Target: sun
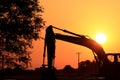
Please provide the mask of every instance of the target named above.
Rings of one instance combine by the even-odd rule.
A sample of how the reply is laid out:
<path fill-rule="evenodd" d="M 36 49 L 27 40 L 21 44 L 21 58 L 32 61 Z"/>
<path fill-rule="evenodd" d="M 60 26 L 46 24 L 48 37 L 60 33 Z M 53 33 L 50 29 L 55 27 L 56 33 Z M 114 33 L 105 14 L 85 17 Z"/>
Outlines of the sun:
<path fill-rule="evenodd" d="M 106 40 L 106 35 L 102 33 L 98 33 L 97 35 L 96 33 L 95 39 L 97 42 L 101 44 L 105 42 Z"/>

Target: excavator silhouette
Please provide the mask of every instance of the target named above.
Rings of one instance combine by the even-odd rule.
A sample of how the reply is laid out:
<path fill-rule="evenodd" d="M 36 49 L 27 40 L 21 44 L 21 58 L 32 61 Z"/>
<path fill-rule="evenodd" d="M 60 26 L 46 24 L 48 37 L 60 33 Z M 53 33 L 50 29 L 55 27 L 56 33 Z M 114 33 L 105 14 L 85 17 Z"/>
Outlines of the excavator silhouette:
<path fill-rule="evenodd" d="M 55 41 L 56 39 L 68 42 L 82 46 L 86 47 L 92 50 L 92 51 L 97 63 L 98 63 L 99 69 L 99 74 L 101 74 L 105 76 L 106 77 L 110 78 L 110 80 L 114 79 L 118 79 L 120 75 L 119 73 L 120 69 L 119 70 L 120 65 L 118 65 L 118 61 L 117 56 L 120 56 L 120 54 L 109 54 L 107 55 L 101 45 L 94 40 L 89 37 L 85 35 L 80 35 L 67 30 L 61 29 L 51 25 L 47 27 L 46 31 L 45 40 L 44 47 L 43 60 L 43 65 L 41 65 L 45 68 L 47 66 L 48 71 L 47 71 L 49 76 L 48 76 L 50 80 L 53 80 L 55 76 L 53 75 L 55 75 L 54 72 L 54 67 L 55 51 Z M 53 28 L 64 32 L 70 34 L 72 35 L 65 35 L 57 33 L 55 33 L 53 32 Z M 115 60 L 114 64 L 110 62 L 107 56 L 109 55 L 112 55 L 116 57 L 114 58 Z M 48 63 L 49 64 L 45 65 L 45 61 L 44 60 L 45 60 L 46 52 L 45 53 L 46 49 L 47 47 L 47 59 Z"/>

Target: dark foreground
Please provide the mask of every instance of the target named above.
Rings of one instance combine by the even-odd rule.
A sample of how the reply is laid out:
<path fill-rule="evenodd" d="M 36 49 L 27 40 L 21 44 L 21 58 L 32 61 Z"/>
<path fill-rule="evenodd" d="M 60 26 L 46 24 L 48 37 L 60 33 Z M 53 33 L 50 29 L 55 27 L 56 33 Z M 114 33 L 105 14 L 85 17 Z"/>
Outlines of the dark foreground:
<path fill-rule="evenodd" d="M 56 80 L 120 80 L 120 79 L 113 79 L 106 77 L 105 76 L 96 74 L 97 73 L 94 68 L 93 70 L 91 69 L 84 69 L 80 70 L 76 69 L 72 69 L 68 68 L 69 69 L 55 70 L 55 79 L 52 80 Z M 43 74 L 42 70 L 39 69 L 37 70 L 32 71 L 34 70 L 25 70 L 27 71 L 19 70 L 10 71 L 12 70 L 6 70 L 0 71 L 0 80 L 50 80 L 52 79 L 48 79 L 47 76 L 48 78 L 48 72 L 46 71 L 44 75 Z M 47 78 L 46 79 L 41 78 L 44 76 L 45 77 Z"/>
<path fill-rule="evenodd" d="M 73 68 L 69 66 L 67 66 L 63 69 L 59 70 L 54 69 L 53 72 L 54 70 L 54 75 L 51 75 L 51 74 L 47 68 L 45 68 L 41 67 L 34 70 L 26 70 L 16 69 L 12 70 L 10 69 L 0 70 L 0 80 L 120 80 L 120 69 L 119 69 L 120 67 L 112 68 L 109 69 L 110 76 L 107 76 L 103 74 L 99 74 L 99 70 L 97 66 L 92 64 L 92 66 L 90 63 L 90 66 L 80 66 L 80 68 L 76 69 Z M 53 79 L 49 79 L 50 75 L 51 76 L 55 77 Z M 108 66 L 107 68 L 109 68 Z"/>

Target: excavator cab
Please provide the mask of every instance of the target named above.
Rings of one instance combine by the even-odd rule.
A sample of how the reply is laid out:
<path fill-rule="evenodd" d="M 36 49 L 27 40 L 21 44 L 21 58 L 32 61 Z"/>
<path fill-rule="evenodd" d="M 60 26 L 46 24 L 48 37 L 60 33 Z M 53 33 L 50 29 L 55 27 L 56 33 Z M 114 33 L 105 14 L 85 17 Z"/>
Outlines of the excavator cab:
<path fill-rule="evenodd" d="M 113 63 L 120 64 L 120 53 L 108 53 L 106 54 L 110 62 Z"/>

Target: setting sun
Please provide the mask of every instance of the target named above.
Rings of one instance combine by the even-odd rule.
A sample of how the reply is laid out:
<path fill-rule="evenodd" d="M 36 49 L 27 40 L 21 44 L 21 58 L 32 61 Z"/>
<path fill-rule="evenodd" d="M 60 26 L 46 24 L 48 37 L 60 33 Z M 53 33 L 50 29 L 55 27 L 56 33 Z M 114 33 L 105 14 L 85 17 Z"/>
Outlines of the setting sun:
<path fill-rule="evenodd" d="M 95 39 L 97 42 L 101 44 L 105 42 L 106 40 L 106 35 L 102 33 L 98 33 L 97 35 L 96 33 Z"/>

